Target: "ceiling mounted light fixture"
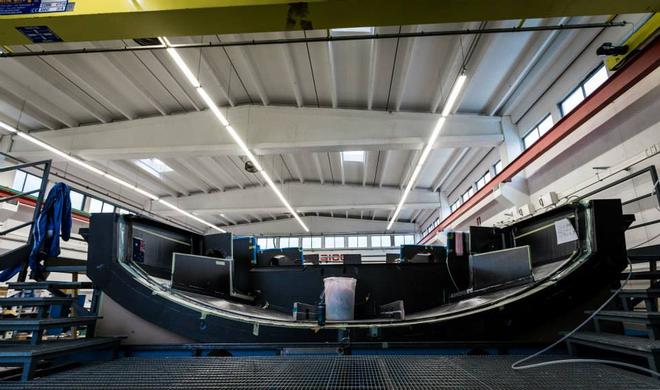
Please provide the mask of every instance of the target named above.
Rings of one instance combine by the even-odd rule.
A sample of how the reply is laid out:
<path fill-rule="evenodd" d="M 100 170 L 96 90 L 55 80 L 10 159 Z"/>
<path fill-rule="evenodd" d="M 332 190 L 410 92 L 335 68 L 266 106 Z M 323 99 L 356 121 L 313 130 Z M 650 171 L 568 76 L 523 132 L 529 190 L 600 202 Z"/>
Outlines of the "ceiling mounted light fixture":
<path fill-rule="evenodd" d="M 397 219 L 408 196 L 422 168 L 441 132 L 447 117 L 452 111 L 459 95 L 464 85 L 467 78 L 465 71 L 462 71 L 455 83 L 444 106 L 441 114 L 426 144 L 411 176 L 405 188 L 401 198 L 396 208 L 394 213 L 387 226 L 387 230 L 390 230 Z"/>
<path fill-rule="evenodd" d="M 309 229 L 270 177 L 252 152 L 235 129 L 231 126 L 226 118 L 217 105 L 204 89 L 198 80 L 177 51 L 172 45 L 166 37 L 159 37 L 160 42 L 168 48 L 166 50 L 180 70 L 197 92 L 213 114 L 243 152 L 252 166 L 250 167 L 255 173 L 259 172 L 275 194 L 289 212 L 307 233 Z"/>

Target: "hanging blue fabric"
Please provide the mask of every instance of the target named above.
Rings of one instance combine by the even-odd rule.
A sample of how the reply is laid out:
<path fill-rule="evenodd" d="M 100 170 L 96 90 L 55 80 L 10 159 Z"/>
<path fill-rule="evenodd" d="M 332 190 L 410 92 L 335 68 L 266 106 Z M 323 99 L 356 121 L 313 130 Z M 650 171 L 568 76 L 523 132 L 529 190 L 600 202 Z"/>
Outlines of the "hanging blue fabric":
<path fill-rule="evenodd" d="M 29 266 L 32 271 L 30 277 L 36 280 L 44 280 L 44 270 L 43 266 L 40 262 L 44 259 L 59 256 L 60 252 L 60 234 L 63 240 L 68 241 L 70 237 L 72 224 L 70 194 L 70 189 L 65 183 L 56 183 L 50 191 L 46 200 L 37 218 L 33 227 L 32 238 L 32 247 L 28 262 Z M 0 281 L 7 281 L 21 270 L 21 264 L 11 269 L 6 269 L 0 272 Z"/>

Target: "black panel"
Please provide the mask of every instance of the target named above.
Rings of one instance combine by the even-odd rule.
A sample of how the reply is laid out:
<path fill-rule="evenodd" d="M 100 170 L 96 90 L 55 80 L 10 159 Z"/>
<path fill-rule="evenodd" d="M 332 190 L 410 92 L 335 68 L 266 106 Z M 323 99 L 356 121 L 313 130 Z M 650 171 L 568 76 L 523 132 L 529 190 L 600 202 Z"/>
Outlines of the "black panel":
<path fill-rule="evenodd" d="M 534 221 L 524 221 L 512 228 L 510 232 L 514 235 L 515 241 L 515 246 L 523 246 L 528 245 L 530 248 L 532 266 L 538 266 L 557 261 L 566 259 L 579 249 L 579 240 L 575 240 L 558 244 L 557 237 L 557 229 L 556 224 L 564 220 L 568 220 L 576 233 L 577 239 L 579 225 L 578 214 L 573 210 L 561 213 L 544 214 L 542 218 L 535 219 Z"/>
<path fill-rule="evenodd" d="M 420 245 L 401 245 L 401 259 L 403 259 L 407 262 L 416 263 L 444 263 L 446 258 L 446 248 L 442 246 Z"/>
<path fill-rule="evenodd" d="M 361 264 L 361 255 L 359 254 L 343 254 L 343 263 L 346 264 L 356 265 L 357 264 Z"/>
<path fill-rule="evenodd" d="M 386 263 L 396 263 L 400 258 L 400 253 L 386 253 Z"/>
<path fill-rule="evenodd" d="M 234 269 L 233 285 L 235 290 L 240 293 L 245 294 L 249 291 L 250 287 L 249 282 L 249 271 L 256 262 L 256 250 L 257 246 L 255 237 L 249 236 L 251 237 L 238 237 L 233 239 L 233 247 Z"/>
<path fill-rule="evenodd" d="M 229 296 L 230 288 L 230 261 L 212 257 L 175 253 L 174 256 L 174 266 L 172 276 L 172 287 L 176 289 L 184 290 L 206 295 L 219 296 Z"/>
<path fill-rule="evenodd" d="M 481 254 L 475 254 L 470 256 L 471 280 L 473 290 L 479 290 L 497 286 L 507 285 L 516 282 L 529 282 L 532 278 L 532 274 L 529 247 L 525 246 L 500 250 Z"/>
<path fill-rule="evenodd" d="M 505 235 L 503 229 L 491 227 L 470 226 L 469 239 L 470 246 L 468 251 L 472 254 L 488 252 L 505 248 Z"/>
<path fill-rule="evenodd" d="M 325 265 L 308 267 L 265 267 L 253 268 L 250 272 L 253 286 L 261 291 L 270 308 L 289 313 L 292 309 L 293 302 L 316 303 L 323 289 L 323 278 L 334 276 L 352 277 L 357 279 L 356 296 L 356 318 L 375 309 L 376 305 L 380 305 L 403 299 L 407 312 L 411 313 L 436 306 L 445 302 L 450 290 L 454 291 L 448 278 L 445 263 L 417 264 L 398 264 Z"/>
<path fill-rule="evenodd" d="M 307 265 L 319 265 L 319 254 L 304 254 L 304 264 Z"/>
<path fill-rule="evenodd" d="M 173 252 L 186 253 L 193 253 L 193 236 L 189 233 L 180 233 L 174 230 L 135 221 L 127 231 L 130 236 L 126 238 L 130 241 L 132 255 L 128 258 L 141 264 L 139 266 L 152 275 L 170 280 L 172 267 L 171 261 Z M 133 252 L 138 249 L 138 253 Z"/>
<path fill-rule="evenodd" d="M 204 255 L 213 257 L 224 258 L 233 258 L 232 241 L 232 233 L 219 233 L 217 234 L 207 235 L 203 237 Z"/>
<path fill-rule="evenodd" d="M 299 248 L 284 248 L 280 249 L 274 248 L 276 249 L 267 249 L 257 253 L 257 266 L 265 266 L 278 265 L 282 266 L 287 265 L 302 265 L 303 261 L 303 251 Z"/>

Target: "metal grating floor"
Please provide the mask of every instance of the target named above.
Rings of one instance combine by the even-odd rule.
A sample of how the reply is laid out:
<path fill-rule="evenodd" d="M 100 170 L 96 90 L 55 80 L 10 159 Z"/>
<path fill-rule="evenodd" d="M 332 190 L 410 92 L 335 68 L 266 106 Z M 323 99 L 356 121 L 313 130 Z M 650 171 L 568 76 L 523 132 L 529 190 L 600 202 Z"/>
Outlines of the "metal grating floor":
<path fill-rule="evenodd" d="M 660 381 L 608 366 L 591 364 L 559 365 L 516 372 L 509 367 L 517 358 L 513 356 L 355 356 L 326 357 L 262 357 L 240 358 L 231 357 L 169 358 L 128 358 L 92 365 L 24 383 L 0 383 L 0 388 L 17 389 L 189 389 L 407 389 L 616 389 L 660 389 Z"/>

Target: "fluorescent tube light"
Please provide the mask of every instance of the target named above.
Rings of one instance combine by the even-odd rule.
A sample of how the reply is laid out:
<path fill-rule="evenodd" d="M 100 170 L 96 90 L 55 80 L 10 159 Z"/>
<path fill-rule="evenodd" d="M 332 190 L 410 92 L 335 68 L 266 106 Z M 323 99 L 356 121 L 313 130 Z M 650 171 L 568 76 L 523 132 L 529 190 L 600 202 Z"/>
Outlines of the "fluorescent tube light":
<path fill-rule="evenodd" d="M 441 115 L 446 117 L 451 112 L 456 101 L 459 95 L 466 80 L 467 77 L 464 73 L 459 75 L 455 83 L 445 104 Z"/>
<path fill-rule="evenodd" d="M 450 114 L 463 87 L 467 78 L 466 73 L 461 73 L 458 77 L 451 91 L 439 118 L 426 144 L 414 170 L 408 182 L 394 213 L 387 226 L 387 230 L 390 230 L 394 223 L 397 219 L 414 184 L 439 135 L 446 121 L 446 117 Z"/>
<path fill-rule="evenodd" d="M 253 165 L 261 174 L 272 190 L 305 231 L 309 233 L 309 230 L 298 214 L 292 207 L 260 163 L 236 130 L 231 126 L 214 101 L 203 88 L 192 72 L 169 41 L 164 37 L 160 37 L 160 41 L 166 46 L 168 51 L 176 64 L 189 81 L 196 89 L 199 95 L 216 117 L 221 124 Z"/>
<path fill-rule="evenodd" d="M 0 127 L 12 133 L 14 133 L 26 140 L 83 168 L 99 176 L 103 177 L 150 199 L 155 200 L 185 216 L 190 218 L 204 225 L 212 228 L 220 232 L 225 233 L 226 231 L 169 203 L 158 198 L 158 196 L 139 188 L 135 185 L 94 167 L 88 163 L 61 150 L 28 134 L 10 126 L 0 120 Z"/>

